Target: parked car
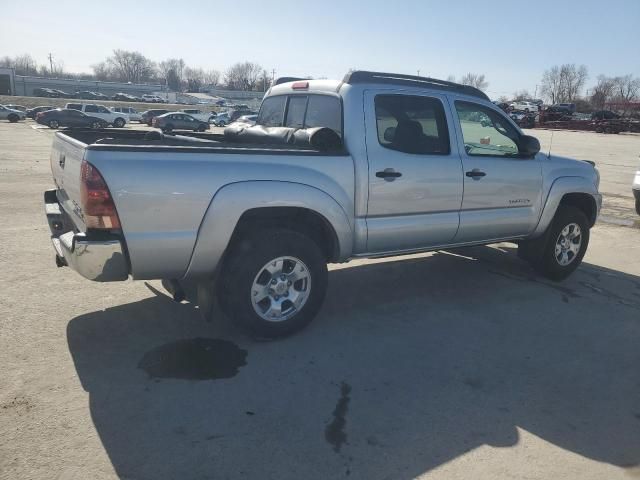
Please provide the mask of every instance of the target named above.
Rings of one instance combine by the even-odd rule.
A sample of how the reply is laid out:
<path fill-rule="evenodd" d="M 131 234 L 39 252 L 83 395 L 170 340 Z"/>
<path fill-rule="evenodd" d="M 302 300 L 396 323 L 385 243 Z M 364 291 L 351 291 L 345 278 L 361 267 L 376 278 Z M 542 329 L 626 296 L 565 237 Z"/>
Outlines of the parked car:
<path fill-rule="evenodd" d="M 140 98 L 137 97 L 129 94 L 123 93 L 115 93 L 117 94 L 113 95 L 112 100 L 116 101 L 133 102 L 139 102 Z"/>
<path fill-rule="evenodd" d="M 128 116 L 121 113 L 112 111 L 102 105 L 76 103 L 67 103 L 65 107 L 67 109 L 72 109 L 80 111 L 90 116 L 96 117 L 105 120 L 108 124 L 118 128 L 124 127 L 128 120 Z"/>
<path fill-rule="evenodd" d="M 53 129 L 62 127 L 79 128 L 91 128 L 95 129 L 104 128 L 108 126 L 107 122 L 103 119 L 87 115 L 78 110 L 72 109 L 56 109 L 38 113 L 36 116 L 36 122 L 40 124 L 46 125 Z"/>
<path fill-rule="evenodd" d="M 14 123 L 20 120 L 24 120 L 26 117 L 26 113 L 20 110 L 11 109 L 4 105 L 0 105 L 0 119 L 8 120 L 9 122 Z"/>
<path fill-rule="evenodd" d="M 249 115 L 255 115 L 258 113 L 247 108 L 240 108 L 232 110 L 229 114 L 229 116 L 230 122 L 234 122 L 239 118 L 242 116 Z"/>
<path fill-rule="evenodd" d="M 152 124 L 152 119 L 156 116 L 162 115 L 168 113 L 169 111 L 165 109 L 149 109 L 149 110 L 142 112 L 141 115 L 142 122 L 147 124 L 149 126 L 153 125 Z"/>
<path fill-rule="evenodd" d="M 9 109 L 16 110 L 18 110 L 26 113 L 27 109 L 27 108 L 21 105 L 11 104 L 5 104 L 4 106 Z"/>
<path fill-rule="evenodd" d="M 166 101 L 161 97 L 157 95 L 145 94 L 146 95 L 142 95 L 141 99 L 143 102 L 156 103 L 166 103 Z"/>
<path fill-rule="evenodd" d="M 516 123 L 519 126 L 523 128 L 533 128 L 535 125 L 536 114 L 532 113 L 520 112 L 511 112 L 510 116 Z"/>
<path fill-rule="evenodd" d="M 576 105 L 573 103 L 559 103 L 551 106 L 548 110 L 553 111 L 551 112 L 563 113 L 571 115 L 571 114 L 575 113 L 576 109 Z"/>
<path fill-rule="evenodd" d="M 129 121 L 142 122 L 142 116 L 135 108 L 131 107 L 112 107 L 111 109 L 114 113 L 118 113 L 126 115 Z"/>
<path fill-rule="evenodd" d="M 591 117 L 592 120 L 609 120 L 618 119 L 622 117 L 614 112 L 607 110 L 602 110 L 598 111 L 592 112 Z"/>
<path fill-rule="evenodd" d="M 55 98 L 59 98 L 60 94 L 53 90 L 48 88 L 35 88 L 33 91 L 33 95 L 37 97 Z"/>
<path fill-rule="evenodd" d="M 510 106 L 508 103 L 504 102 L 494 101 L 493 103 L 505 112 L 507 112 L 510 110 Z"/>
<path fill-rule="evenodd" d="M 101 93 L 90 91 L 80 91 L 74 93 L 73 98 L 75 98 L 89 100 L 109 100 L 109 98 L 105 95 Z"/>
<path fill-rule="evenodd" d="M 211 116 L 211 112 L 206 112 L 202 110 L 198 109 L 181 109 L 180 111 L 185 113 L 200 121 L 208 123 Z"/>
<path fill-rule="evenodd" d="M 176 130 L 187 130 L 203 132 L 210 128 L 208 121 L 201 121 L 188 114 L 180 112 L 171 112 L 156 116 L 152 120 L 152 126 L 161 130 L 166 133 Z"/>
<path fill-rule="evenodd" d="M 45 111 L 56 109 L 58 107 L 52 106 L 39 106 L 31 109 L 28 109 L 26 113 L 27 117 L 34 119 L 37 113 L 39 113 Z"/>
<path fill-rule="evenodd" d="M 255 115 L 246 115 L 239 117 L 236 121 L 231 124 L 231 126 L 252 126 L 256 124 L 257 119 L 257 115 L 253 114 Z"/>
<path fill-rule="evenodd" d="M 51 89 L 53 92 L 57 94 L 58 98 L 72 98 L 73 96 L 73 94 L 57 89 Z"/>
<path fill-rule="evenodd" d="M 510 106 L 513 111 L 532 112 L 538 112 L 538 105 L 532 102 L 526 101 L 515 101 L 510 104 Z"/>
<path fill-rule="evenodd" d="M 634 180 L 632 186 L 632 190 L 635 200 L 635 208 L 638 215 L 640 215 L 640 164 L 635 174 Z"/>
<path fill-rule="evenodd" d="M 167 279 L 177 298 L 196 290 L 200 313 L 210 318 L 216 295 L 222 311 L 257 337 L 275 337 L 290 334 L 306 326 L 320 310 L 328 284 L 327 263 L 509 241 L 518 244 L 519 255 L 550 280 L 565 279 L 580 265 L 601 205 L 598 170 L 590 163 L 541 153 L 538 139 L 526 135 L 478 89 L 395 74 L 351 71 L 341 80 L 306 80 L 273 85 L 262 102 L 257 124 L 264 128 L 248 131 L 244 146 L 239 138 L 209 140 L 198 138 L 151 137 L 147 132 L 112 133 L 108 144 L 92 145 L 101 135 L 56 133 L 51 158 L 67 157 L 64 168 L 52 161 L 52 173 L 59 190 L 45 191 L 46 212 L 58 265 L 67 265 L 90 280 Z M 489 127 L 462 119 L 477 111 L 491 120 Z M 145 139 L 144 161 L 129 161 Z M 196 289 L 183 289 L 183 283 L 191 283 Z"/>
<path fill-rule="evenodd" d="M 226 126 L 230 123 L 230 121 L 229 114 L 226 112 L 221 112 L 223 113 L 219 113 L 210 121 L 215 125 L 219 127 Z"/>

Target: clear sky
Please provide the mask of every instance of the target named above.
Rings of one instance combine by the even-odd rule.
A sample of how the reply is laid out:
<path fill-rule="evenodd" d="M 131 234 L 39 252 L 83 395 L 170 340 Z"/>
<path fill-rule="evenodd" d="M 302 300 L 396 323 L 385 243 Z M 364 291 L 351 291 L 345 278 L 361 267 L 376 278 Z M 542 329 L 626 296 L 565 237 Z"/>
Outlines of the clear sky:
<path fill-rule="evenodd" d="M 556 64 L 571 63 L 588 65 L 591 85 L 599 73 L 613 76 L 630 73 L 640 77 L 640 0 L 487 0 L 483 2 L 468 0 L 423 1 L 327 0 L 308 2 L 301 0 L 187 2 L 158 0 L 147 1 L 1 0 L 0 56 L 29 53 L 40 63 L 46 63 L 49 51 L 71 72 L 91 71 L 91 65 L 106 58 L 113 49 L 137 50 L 156 61 L 171 57 L 182 57 L 188 65 L 221 70 L 238 61 L 255 61 L 269 71 L 276 69 L 276 76 L 305 75 L 341 78 L 348 69 L 355 68 L 426 75 L 438 78 L 459 77 L 468 71 L 485 74 L 489 82 L 488 93 L 493 99 L 524 88 L 534 93 L 544 70 Z"/>

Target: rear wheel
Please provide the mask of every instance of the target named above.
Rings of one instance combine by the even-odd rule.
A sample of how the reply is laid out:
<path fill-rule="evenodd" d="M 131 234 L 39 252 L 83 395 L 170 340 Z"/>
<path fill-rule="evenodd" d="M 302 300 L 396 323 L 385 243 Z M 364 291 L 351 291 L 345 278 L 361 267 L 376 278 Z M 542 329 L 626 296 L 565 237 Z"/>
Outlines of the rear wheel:
<path fill-rule="evenodd" d="M 11 113 L 8 117 L 8 121 L 12 123 L 16 123 L 19 119 L 18 115 L 12 114 Z"/>
<path fill-rule="evenodd" d="M 535 241 L 528 244 L 523 244 L 523 257 L 530 261 L 535 269 L 544 276 L 552 280 L 560 281 L 568 277 L 580 264 L 586 252 L 590 234 L 588 222 L 584 213 L 576 207 L 565 205 L 560 205 L 548 232 L 537 241 L 545 243 L 536 245 Z M 539 254 L 532 255 L 533 252 L 539 252 Z"/>
<path fill-rule="evenodd" d="M 635 208 L 638 215 L 640 215 L 640 197 L 635 199 Z"/>
<path fill-rule="evenodd" d="M 289 335 L 305 327 L 317 314 L 325 297 L 328 276 L 326 262 L 321 250 L 314 241 L 301 233 L 280 229 L 259 232 L 237 241 L 218 278 L 218 298 L 223 311 L 240 326 L 255 336 L 271 338 Z"/>
<path fill-rule="evenodd" d="M 56 120 L 51 120 L 48 122 L 48 126 L 53 129 L 57 129 L 59 126 L 59 122 Z"/>
<path fill-rule="evenodd" d="M 165 133 L 169 133 L 173 130 L 174 126 L 170 124 L 168 124 L 161 130 Z"/>
<path fill-rule="evenodd" d="M 200 125 L 197 129 L 198 132 L 205 132 L 206 130 L 206 129 L 205 125 Z"/>
<path fill-rule="evenodd" d="M 100 129 L 101 127 L 101 123 L 97 121 L 93 121 L 95 122 L 92 122 L 90 126 L 91 126 L 92 129 Z"/>
<path fill-rule="evenodd" d="M 121 128 L 124 127 L 125 123 L 125 120 L 121 118 L 114 119 L 113 126 L 117 128 Z"/>

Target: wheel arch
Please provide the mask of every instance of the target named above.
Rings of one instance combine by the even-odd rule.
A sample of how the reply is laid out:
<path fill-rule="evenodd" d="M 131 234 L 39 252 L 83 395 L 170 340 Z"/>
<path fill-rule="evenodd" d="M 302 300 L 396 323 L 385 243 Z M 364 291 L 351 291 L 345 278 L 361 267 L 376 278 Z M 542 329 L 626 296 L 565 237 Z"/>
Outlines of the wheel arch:
<path fill-rule="evenodd" d="M 550 189 L 537 226 L 531 236 L 532 238 L 537 237 L 543 234 L 551 223 L 560 204 L 575 206 L 584 212 L 589 222 L 590 227 L 594 226 L 601 204 L 601 196 L 597 191 L 596 187 L 587 179 L 583 177 L 561 177 L 555 180 Z"/>
<path fill-rule="evenodd" d="M 234 238 L 250 229 L 263 226 L 288 228 L 320 239 L 321 247 L 325 253 L 328 261 L 340 261 L 351 257 L 353 245 L 353 227 L 344 209 L 334 198 L 325 192 L 310 185 L 281 181 L 249 181 L 229 184 L 221 188 L 214 196 L 205 214 L 199 229 L 197 240 L 184 278 L 209 276 L 214 273 L 228 247 Z"/>

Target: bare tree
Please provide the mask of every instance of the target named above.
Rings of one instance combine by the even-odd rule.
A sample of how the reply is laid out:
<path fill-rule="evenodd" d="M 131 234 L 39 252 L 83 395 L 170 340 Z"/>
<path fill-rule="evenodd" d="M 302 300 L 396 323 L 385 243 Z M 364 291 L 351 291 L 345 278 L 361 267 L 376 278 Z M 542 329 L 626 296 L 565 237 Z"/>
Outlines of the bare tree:
<path fill-rule="evenodd" d="M 13 68 L 17 75 L 38 75 L 38 65 L 31 55 L 27 54 L 21 54 L 23 55 L 18 55 L 12 58 L 8 56 L 3 57 L 0 61 L 0 66 L 3 67 Z"/>
<path fill-rule="evenodd" d="M 513 100 L 517 101 L 528 100 L 532 100 L 532 95 L 525 89 L 514 92 L 513 96 Z"/>
<path fill-rule="evenodd" d="M 228 88 L 235 90 L 254 90 L 257 85 L 260 74 L 263 70 L 260 65 L 250 62 L 244 62 L 242 63 L 237 63 L 230 67 L 225 73 L 225 82 Z"/>
<path fill-rule="evenodd" d="M 598 83 L 593 87 L 590 101 L 592 106 L 597 109 L 604 109 L 607 102 L 611 99 L 615 86 L 615 79 L 602 75 L 598 75 Z"/>
<path fill-rule="evenodd" d="M 640 78 L 635 78 L 631 75 L 626 75 L 624 76 L 613 78 L 614 84 L 612 95 L 612 101 L 621 104 L 623 114 L 625 114 L 629 108 L 631 103 L 637 101 L 640 95 Z"/>
<path fill-rule="evenodd" d="M 485 90 L 489 84 L 486 80 L 484 74 L 477 74 L 469 72 L 461 78 L 459 83 L 466 85 L 472 86 L 481 90 Z"/>
<path fill-rule="evenodd" d="M 119 80 L 127 82 L 138 83 L 151 80 L 155 76 L 156 70 L 155 63 L 138 52 L 118 49 L 114 51 L 112 56 L 107 58 L 106 62 L 111 68 L 116 78 Z"/>
<path fill-rule="evenodd" d="M 180 91 L 182 86 L 183 77 L 186 66 L 184 61 L 182 58 L 176 59 L 174 58 L 165 60 L 159 63 L 158 68 L 160 79 L 171 89 L 175 91 Z"/>
<path fill-rule="evenodd" d="M 214 87 L 218 85 L 220 81 L 220 73 L 218 70 L 212 69 L 211 70 L 205 71 L 204 74 L 204 83 L 206 84 Z"/>
<path fill-rule="evenodd" d="M 205 72 L 200 68 L 196 68 L 186 67 L 184 71 L 184 78 L 187 84 L 187 91 L 190 92 L 198 93 L 204 82 Z"/>
<path fill-rule="evenodd" d="M 456 82 L 456 79 L 454 75 L 451 74 L 447 76 L 446 81 L 451 82 Z"/>
<path fill-rule="evenodd" d="M 575 64 L 566 64 L 559 66 L 555 66 L 544 72 L 542 80 L 542 86 L 541 91 L 553 104 L 560 103 L 571 102 L 578 98 L 583 87 L 588 77 L 588 71 L 585 65 L 576 66 Z"/>

